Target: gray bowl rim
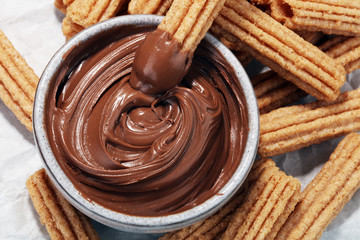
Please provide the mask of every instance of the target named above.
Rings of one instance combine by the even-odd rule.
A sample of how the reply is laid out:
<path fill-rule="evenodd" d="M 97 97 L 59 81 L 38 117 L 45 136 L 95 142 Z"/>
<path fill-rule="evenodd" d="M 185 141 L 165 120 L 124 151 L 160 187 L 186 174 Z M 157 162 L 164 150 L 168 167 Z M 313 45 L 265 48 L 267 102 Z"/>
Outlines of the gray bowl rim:
<path fill-rule="evenodd" d="M 183 212 L 157 217 L 152 217 L 132 216 L 112 211 L 96 203 L 90 201 L 84 198 L 67 177 L 57 162 L 50 147 L 47 137 L 44 124 L 44 110 L 46 93 L 53 75 L 61 65 L 63 56 L 74 47 L 73 46 L 88 40 L 100 32 L 125 25 L 144 26 L 155 26 L 159 24 L 163 17 L 152 15 L 127 15 L 114 18 L 94 25 L 82 31 L 71 39 L 60 48 L 51 59 L 43 72 L 37 87 L 34 103 L 33 119 L 34 137 L 37 147 L 43 161 L 44 167 L 55 186 L 72 205 L 91 218 L 99 222 L 116 229 L 130 232 L 147 233 L 156 233 L 170 231 L 188 226 L 211 215 L 221 208 L 236 192 L 244 181 L 250 170 L 255 159 L 258 145 L 259 133 L 259 115 L 255 93 L 248 77 L 243 67 L 229 49 L 209 33 L 205 35 L 205 40 L 214 45 L 222 54 L 234 69 L 244 93 L 248 110 L 249 128 L 245 150 L 241 160 L 240 164 L 227 184 L 215 195 L 201 204 Z"/>

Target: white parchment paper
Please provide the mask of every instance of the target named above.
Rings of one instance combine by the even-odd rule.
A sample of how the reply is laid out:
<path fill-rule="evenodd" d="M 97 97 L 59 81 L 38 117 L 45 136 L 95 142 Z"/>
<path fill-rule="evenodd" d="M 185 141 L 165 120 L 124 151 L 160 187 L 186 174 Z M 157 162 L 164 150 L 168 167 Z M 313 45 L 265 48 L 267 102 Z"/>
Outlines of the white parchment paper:
<path fill-rule="evenodd" d="M 23 127 L 8 108 L 0 100 L 0 239 L 12 239 L 16 240 L 25 239 L 49 239 L 47 232 L 38 219 L 38 216 L 33 207 L 25 186 L 25 182 L 28 176 L 43 166 L 35 146 L 32 134 Z M 52 56 L 62 45 L 65 41 L 61 31 L 61 23 L 63 15 L 54 8 L 52 0 L 0 0 L 0 28 L 10 40 L 39 77 Z M 298 151 L 290 153 L 274 158 L 280 168 L 292 175 L 299 178 L 304 188 L 321 168 L 335 148 L 340 139 L 330 141 Z M 331 224 L 324 233 L 322 239 L 360 239 L 360 192 L 357 192 L 343 210 Z M 94 222 L 95 227 L 102 239 L 155 239 L 160 235 L 125 233 L 105 226 L 99 223 Z M 349 90 L 360 86 L 360 71 L 357 71 L 349 77 L 343 90 Z"/>

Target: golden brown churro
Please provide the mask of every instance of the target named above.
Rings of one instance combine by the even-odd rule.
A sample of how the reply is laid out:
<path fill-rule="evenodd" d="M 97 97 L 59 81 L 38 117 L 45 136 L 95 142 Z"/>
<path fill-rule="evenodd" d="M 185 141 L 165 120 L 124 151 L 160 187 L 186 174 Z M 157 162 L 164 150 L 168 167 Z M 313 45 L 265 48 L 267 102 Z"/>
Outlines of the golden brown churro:
<path fill-rule="evenodd" d="M 33 103 L 37 84 L 39 80 L 38 76 L 33 71 L 0 29 L 0 97 L 5 104 L 26 127 L 30 131 L 32 131 L 32 121 Z"/>
<path fill-rule="evenodd" d="M 344 66 L 347 73 L 349 73 L 357 69 L 360 69 L 360 37 L 350 37 L 338 36 L 333 38 L 319 46 L 324 52 Z"/>
<path fill-rule="evenodd" d="M 68 40 L 75 35 L 84 29 L 85 28 L 73 22 L 67 16 L 63 19 L 62 26 L 62 31 L 67 40 Z"/>
<path fill-rule="evenodd" d="M 222 35 L 232 42 L 249 52 L 256 58 L 275 71 L 284 78 L 292 82 L 300 88 L 319 99 L 334 100 L 340 94 L 340 88 L 345 81 L 345 69 L 330 57 L 292 31 L 275 20 L 270 16 L 244 0 L 227 0 L 219 15 L 214 21 L 215 25 L 211 29 L 218 34 Z M 234 42 L 234 38 L 239 40 Z"/>
<path fill-rule="evenodd" d="M 117 12 L 126 1 L 124 0 L 98 0 L 100 1 L 93 0 L 87 1 L 89 0 L 74 0 L 67 9 L 67 17 L 73 22 L 85 28 L 89 27 L 94 24 L 108 19 L 115 16 Z"/>
<path fill-rule="evenodd" d="M 148 0 L 131 0 L 128 7 L 128 12 L 131 14 L 148 14 L 161 15 L 165 15 L 166 13 L 169 9 L 173 1 L 174 0 L 156 0 L 152 1 Z"/>
<path fill-rule="evenodd" d="M 222 234 L 226 229 L 237 207 L 241 205 L 244 201 L 246 195 L 249 191 L 250 186 L 256 181 L 264 170 L 268 168 L 272 169 L 276 169 L 275 163 L 269 159 L 263 159 L 263 160 L 255 162 L 247 178 L 242 186 L 234 198 L 215 214 L 207 219 L 183 229 L 165 234 L 158 240 L 168 240 L 172 239 L 175 240 L 188 239 L 186 240 L 195 239 L 213 239 L 217 236 Z"/>
<path fill-rule="evenodd" d="M 342 93 L 336 100 L 331 102 L 323 101 L 317 101 L 303 105 L 299 105 L 281 108 L 260 116 L 260 128 L 259 153 L 263 157 L 268 156 L 272 156 L 292 151 L 333 138 L 344 135 L 350 132 L 360 130 L 360 89 L 356 89 L 348 92 Z"/>
<path fill-rule="evenodd" d="M 55 188 L 48 177 L 44 169 L 41 169 L 29 177 L 26 183 L 32 201 L 36 210 L 40 216 L 40 220 L 43 225 L 45 225 L 51 239 L 100 239 L 91 224 L 87 217 L 71 206 Z"/>
<path fill-rule="evenodd" d="M 330 157 L 329 161 L 325 164 L 321 170 L 313 180 L 301 194 L 301 200 L 297 205 L 294 211 L 290 216 L 277 235 L 276 239 L 319 239 L 325 229 L 341 210 L 360 186 L 360 135 L 356 133 L 351 133 L 343 139 Z"/>
<path fill-rule="evenodd" d="M 287 15 L 286 18 L 285 25 L 293 29 L 301 29 L 311 31 L 321 31 L 328 34 L 334 34 L 351 36 L 360 35 L 360 1 L 358 0 L 347 1 L 339 0 L 282 0 L 283 8 L 287 8 L 283 12 Z"/>
<path fill-rule="evenodd" d="M 187 1 L 179 0 L 175 0 L 171 6 L 165 17 L 157 28 L 166 32 L 167 32 L 177 40 L 181 45 L 180 51 L 185 52 L 194 52 L 197 46 L 203 38 L 210 27 L 214 19 L 218 14 L 223 5 L 225 0 L 205 0 L 199 1 L 185 0 Z"/>
<path fill-rule="evenodd" d="M 300 197 L 300 182 L 295 178 L 288 176 L 277 168 L 273 167 L 274 168 L 266 168 L 261 174 L 253 185 L 249 190 L 243 204 L 237 209 L 227 229 L 222 237 L 223 240 L 244 239 L 273 239 L 273 237 L 284 223 L 288 216 L 293 210 Z"/>
<path fill-rule="evenodd" d="M 247 179 L 240 190 L 234 198 L 217 213 L 205 220 L 188 227 L 175 232 L 169 233 L 160 238 L 161 240 L 172 239 L 216 239 L 222 237 L 222 239 L 244 239 L 254 237 L 261 239 L 271 239 L 277 232 L 293 209 L 299 198 L 300 194 L 300 182 L 294 178 L 287 176 L 277 168 L 272 160 L 268 159 L 262 159 L 255 163 Z M 252 223 L 252 229 L 246 228 Z"/>
<path fill-rule="evenodd" d="M 257 101 L 260 114 L 267 113 L 277 108 L 286 106 L 298 100 L 302 97 L 306 96 L 306 93 L 294 85 L 290 82 L 282 78 L 273 71 L 267 71 L 252 78 L 251 81 L 253 85 L 255 94 L 257 98 Z"/>

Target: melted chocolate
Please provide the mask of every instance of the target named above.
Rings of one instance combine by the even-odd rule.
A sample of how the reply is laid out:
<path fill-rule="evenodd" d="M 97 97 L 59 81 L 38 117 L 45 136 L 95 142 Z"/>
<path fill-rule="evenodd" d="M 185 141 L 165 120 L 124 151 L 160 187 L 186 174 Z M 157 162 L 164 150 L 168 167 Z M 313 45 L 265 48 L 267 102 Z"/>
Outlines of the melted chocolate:
<path fill-rule="evenodd" d="M 180 212 L 200 204 L 216 194 L 226 184 L 241 161 L 247 137 L 248 125 L 245 102 L 240 86 L 232 68 L 227 65 L 223 56 L 208 44 L 202 43 L 195 53 L 192 64 L 181 83 L 160 96 L 150 96 L 132 88 L 129 82 L 135 51 L 148 33 L 148 30 L 115 40 L 115 42 L 100 47 L 98 42 L 86 43 L 86 49 L 97 50 L 79 58 L 76 52 L 67 54 L 68 63 L 75 64 L 70 68 L 66 63 L 60 71 L 52 91 L 48 92 L 45 124 L 52 150 L 62 169 L 84 197 L 105 207 L 125 214 L 144 216 L 160 216 Z"/>

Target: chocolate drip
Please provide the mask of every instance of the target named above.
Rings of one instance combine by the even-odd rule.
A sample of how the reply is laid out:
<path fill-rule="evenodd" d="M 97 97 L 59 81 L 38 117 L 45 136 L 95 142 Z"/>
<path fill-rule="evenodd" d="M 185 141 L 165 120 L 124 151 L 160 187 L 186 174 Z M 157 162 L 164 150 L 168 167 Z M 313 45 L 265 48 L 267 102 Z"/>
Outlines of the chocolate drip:
<path fill-rule="evenodd" d="M 160 94 L 178 85 L 186 74 L 191 64 L 192 56 L 187 52 L 180 52 L 181 45 L 174 38 L 170 38 L 168 33 L 158 29 L 148 34 L 143 42 L 136 51 L 130 81 L 131 86 L 147 94 L 155 95 Z"/>

